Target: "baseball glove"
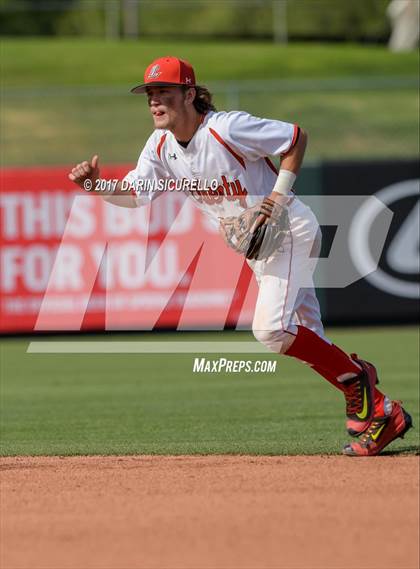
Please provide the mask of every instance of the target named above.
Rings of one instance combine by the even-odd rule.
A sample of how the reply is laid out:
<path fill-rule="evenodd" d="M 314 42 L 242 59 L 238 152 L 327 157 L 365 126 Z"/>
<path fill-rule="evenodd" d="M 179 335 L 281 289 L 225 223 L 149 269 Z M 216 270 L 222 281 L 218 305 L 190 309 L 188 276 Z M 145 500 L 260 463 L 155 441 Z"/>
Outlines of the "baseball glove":
<path fill-rule="evenodd" d="M 226 244 L 237 252 L 244 255 L 248 259 L 253 259 L 257 260 L 266 259 L 281 247 L 283 241 L 289 230 L 289 222 L 287 208 L 266 197 L 261 204 L 249 208 L 237 217 L 232 216 L 220 219 L 220 223 L 219 230 Z M 262 223 L 255 227 L 257 219 L 261 214 L 267 217 Z"/>

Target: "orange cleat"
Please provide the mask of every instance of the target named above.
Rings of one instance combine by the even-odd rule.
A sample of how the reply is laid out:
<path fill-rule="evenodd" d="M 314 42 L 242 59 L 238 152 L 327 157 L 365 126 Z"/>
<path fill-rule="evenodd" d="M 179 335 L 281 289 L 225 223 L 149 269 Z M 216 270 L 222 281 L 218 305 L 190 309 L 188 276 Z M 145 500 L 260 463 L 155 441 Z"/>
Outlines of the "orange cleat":
<path fill-rule="evenodd" d="M 375 389 L 375 385 L 379 382 L 377 375 L 376 368 L 370 363 L 358 358 L 356 354 L 351 354 L 351 358 L 362 367 L 362 372 L 356 377 L 343 382 L 345 401 L 346 399 L 346 410 L 347 420 L 346 425 L 348 433 L 352 436 L 359 436 L 368 429 L 372 419 L 375 414 L 384 414 L 384 396 Z"/>
<path fill-rule="evenodd" d="M 390 415 L 374 417 L 365 433 L 362 434 L 359 441 L 347 444 L 343 449 L 343 454 L 350 456 L 373 456 L 377 455 L 388 445 L 397 438 L 404 438 L 405 433 L 413 426 L 411 416 L 405 411 L 400 402 L 396 401 L 392 401 L 392 410 Z"/>
<path fill-rule="evenodd" d="M 390 399 L 385 395 L 379 391 L 375 387 L 374 396 L 374 409 L 373 416 L 376 417 L 382 416 L 386 416 L 390 415 L 392 408 L 392 403 Z M 352 419 L 347 419 L 346 425 L 348 434 L 354 437 L 359 437 L 362 433 L 366 431 L 369 426 L 371 421 L 357 421 L 357 422 Z"/>

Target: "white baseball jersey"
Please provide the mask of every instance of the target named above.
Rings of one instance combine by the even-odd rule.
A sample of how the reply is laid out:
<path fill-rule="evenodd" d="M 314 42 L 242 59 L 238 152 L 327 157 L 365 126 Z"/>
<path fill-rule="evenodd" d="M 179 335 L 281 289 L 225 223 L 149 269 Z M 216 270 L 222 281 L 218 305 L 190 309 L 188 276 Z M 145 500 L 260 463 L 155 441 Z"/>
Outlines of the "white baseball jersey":
<path fill-rule="evenodd" d="M 195 180 L 188 194 L 204 212 L 215 218 L 241 214 L 243 210 L 260 202 L 263 197 L 270 194 L 277 178 L 277 171 L 268 156 L 285 154 L 296 141 L 298 130 L 297 125 L 275 120 L 261 119 L 244 112 L 232 112 L 210 112 L 204 116 L 202 122 L 186 148 L 180 145 L 171 132 L 163 130 L 155 130 L 148 140 L 139 158 L 136 168 L 127 175 L 125 180 L 133 185 L 138 205 L 143 205 L 158 195 L 160 190 L 158 186 L 159 181 L 178 181 L 178 187 L 181 187 L 180 181 Z M 138 183 L 145 180 L 150 181 L 149 188 L 140 187 Z"/>
<path fill-rule="evenodd" d="M 145 205 L 160 194 L 159 182 L 166 181 L 198 180 L 202 189 L 187 192 L 198 207 L 218 222 L 218 218 L 240 214 L 245 209 L 256 204 L 272 192 L 278 173 L 268 156 L 286 154 L 297 140 L 299 129 L 296 125 L 280 121 L 257 118 L 245 112 L 209 112 L 203 119 L 199 127 L 186 148 L 179 144 L 171 132 L 163 130 L 155 130 L 148 140 L 139 158 L 136 168 L 127 174 L 125 182 L 133 185 L 138 206 Z M 300 323 L 322 336 L 323 332 L 319 307 L 312 284 L 312 277 L 315 261 L 310 255 L 319 236 L 319 227 L 313 212 L 298 199 L 293 199 L 288 208 L 291 231 L 279 250 L 267 260 L 248 261 L 257 279 L 259 290 L 253 325 L 254 335 L 274 352 L 285 351 L 297 330 L 295 324 Z M 144 189 L 137 184 L 145 180 L 152 183 L 150 188 Z"/>

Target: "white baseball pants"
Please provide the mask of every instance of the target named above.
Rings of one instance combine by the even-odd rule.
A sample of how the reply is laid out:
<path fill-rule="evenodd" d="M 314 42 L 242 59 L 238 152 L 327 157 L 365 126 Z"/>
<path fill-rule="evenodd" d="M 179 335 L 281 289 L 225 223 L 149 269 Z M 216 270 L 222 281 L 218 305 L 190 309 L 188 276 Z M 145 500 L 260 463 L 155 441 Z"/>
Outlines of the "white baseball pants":
<path fill-rule="evenodd" d="M 284 241 L 280 249 L 273 256 L 266 260 L 252 260 L 248 262 L 254 273 L 259 286 L 259 290 L 253 322 L 253 331 L 255 338 L 274 352 L 284 354 L 291 345 L 297 332 L 296 323 L 305 326 L 324 338 L 319 304 L 314 290 L 313 275 L 320 249 L 321 235 L 318 222 L 311 209 L 295 197 L 289 206 L 290 233 Z"/>

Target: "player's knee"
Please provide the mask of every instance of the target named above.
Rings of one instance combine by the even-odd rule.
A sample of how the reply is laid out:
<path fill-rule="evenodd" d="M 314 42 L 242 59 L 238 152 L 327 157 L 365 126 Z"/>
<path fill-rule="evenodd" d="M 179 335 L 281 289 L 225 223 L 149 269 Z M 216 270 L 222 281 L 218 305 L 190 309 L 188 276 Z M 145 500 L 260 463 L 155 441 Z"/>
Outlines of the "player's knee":
<path fill-rule="evenodd" d="M 281 354 L 285 353 L 291 345 L 295 337 L 284 330 L 265 330 L 253 329 L 253 333 L 255 338 L 261 343 L 267 347 L 270 351 Z"/>

